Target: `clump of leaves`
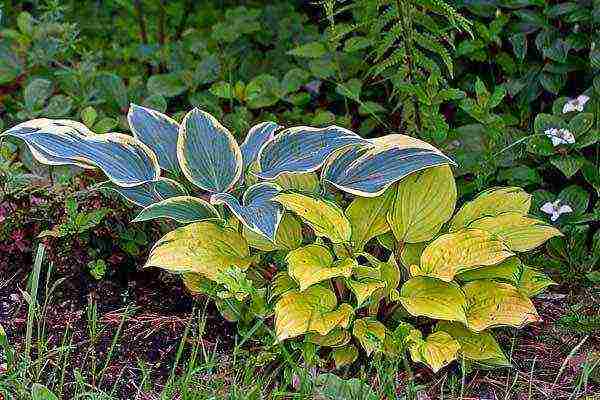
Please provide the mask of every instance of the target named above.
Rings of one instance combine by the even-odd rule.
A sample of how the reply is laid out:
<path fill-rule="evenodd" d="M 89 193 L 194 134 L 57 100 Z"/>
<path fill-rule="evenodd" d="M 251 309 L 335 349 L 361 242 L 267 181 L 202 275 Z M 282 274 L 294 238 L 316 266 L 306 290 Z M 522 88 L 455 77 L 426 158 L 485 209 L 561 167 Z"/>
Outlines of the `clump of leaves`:
<path fill-rule="evenodd" d="M 16 125 L 2 135 L 22 140 L 41 163 L 68 164 L 101 169 L 110 180 L 101 186 L 112 189 L 143 208 L 134 221 L 167 218 L 181 224 L 153 245 L 145 267 L 159 267 L 183 276 L 184 283 L 193 292 L 205 293 L 214 298 L 225 318 L 239 321 L 242 329 L 257 318 L 261 321 L 274 316 L 274 341 L 287 341 L 307 359 L 315 359 L 317 345 L 326 349 L 338 368 L 354 362 L 360 353 L 413 358 L 437 371 L 462 354 L 465 359 L 488 365 L 506 365 L 508 361 L 491 333 L 496 326 L 520 327 L 539 319 L 530 298 L 553 283 L 538 270 L 523 263 L 518 256 L 561 234 L 557 229 L 528 215 L 532 197 L 517 187 L 488 189 L 456 211 L 457 190 L 451 168 L 453 161 L 428 143 L 402 134 L 365 139 L 342 127 L 313 128 L 304 126 L 284 128 L 273 122 L 264 122 L 251 128 L 240 146 L 231 133 L 207 112 L 193 108 L 180 123 L 157 111 L 132 104 L 127 117 L 134 137 L 115 133 L 98 135 L 76 121 L 39 119 Z M 432 319 L 433 333 L 425 335 L 412 324 L 417 316 Z M 261 330 L 254 327 L 245 334 L 258 335 Z M 187 182 L 170 179 L 185 177 Z"/>

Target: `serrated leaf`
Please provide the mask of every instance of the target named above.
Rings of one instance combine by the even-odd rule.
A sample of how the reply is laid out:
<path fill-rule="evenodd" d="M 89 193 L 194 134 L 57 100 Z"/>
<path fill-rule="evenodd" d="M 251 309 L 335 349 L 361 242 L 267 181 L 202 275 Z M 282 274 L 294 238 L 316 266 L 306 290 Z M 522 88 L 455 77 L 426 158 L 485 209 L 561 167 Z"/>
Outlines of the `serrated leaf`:
<path fill-rule="evenodd" d="M 336 277 L 350 277 L 352 273 L 353 267 L 358 265 L 356 261 L 352 259 L 345 259 L 335 263 L 332 255 L 326 247 L 315 244 L 311 244 L 292 251 L 286 256 L 286 261 L 288 265 L 288 274 L 299 283 L 301 292 L 315 284 Z"/>
<path fill-rule="evenodd" d="M 438 331 L 431 334 L 424 340 L 417 341 L 409 345 L 409 350 L 413 361 L 417 362 L 421 362 L 427 365 L 436 373 L 445 366 L 456 359 L 461 346 L 458 341 L 447 333 L 442 331 Z"/>
<path fill-rule="evenodd" d="M 274 200 L 280 203 L 288 210 L 293 212 L 303 218 L 313 229 L 316 235 L 329 238 L 334 243 L 339 243 L 348 242 L 351 237 L 351 230 L 350 223 L 341 210 L 336 204 L 322 199 L 318 199 L 304 195 L 295 193 L 286 193 L 275 196 Z"/>
<path fill-rule="evenodd" d="M 381 235 L 390 230 L 386 216 L 394 198 L 394 189 L 389 189 L 380 196 L 373 198 L 367 198 L 359 197 L 353 200 L 346 210 L 345 213 L 352 227 L 352 231 L 351 240 L 355 250 L 362 251 L 366 243 L 374 237 Z"/>
<path fill-rule="evenodd" d="M 487 365 L 491 362 L 499 366 L 506 366 L 510 365 L 498 343 L 490 332 L 485 331 L 476 333 L 466 328 L 463 324 L 454 322 L 441 321 L 436 324 L 436 331 L 445 332 L 454 338 L 461 346 L 460 353 L 467 359 L 479 361 L 485 361 Z"/>
<path fill-rule="evenodd" d="M 218 211 L 209 203 L 199 198 L 188 196 L 172 197 L 150 205 L 141 211 L 132 222 L 139 222 L 162 218 L 172 219 L 180 223 L 187 224 L 192 222 L 196 222 L 209 219 L 220 219 Z"/>
<path fill-rule="evenodd" d="M 426 316 L 430 318 L 437 319 L 466 322 L 465 310 L 466 304 L 466 300 L 464 294 L 458 285 L 452 282 L 445 282 L 438 279 L 427 277 L 414 277 L 403 284 L 400 290 L 400 301 L 406 310 L 411 314 L 415 316 Z"/>
<path fill-rule="evenodd" d="M 415 243 L 422 242 L 432 239 L 439 231 L 442 225 L 449 220 L 453 213 L 457 196 L 457 191 L 453 175 L 449 166 L 440 166 L 421 171 L 409 176 L 398 183 L 395 197 L 387 218 L 394 235 L 399 242 L 408 243 Z"/>

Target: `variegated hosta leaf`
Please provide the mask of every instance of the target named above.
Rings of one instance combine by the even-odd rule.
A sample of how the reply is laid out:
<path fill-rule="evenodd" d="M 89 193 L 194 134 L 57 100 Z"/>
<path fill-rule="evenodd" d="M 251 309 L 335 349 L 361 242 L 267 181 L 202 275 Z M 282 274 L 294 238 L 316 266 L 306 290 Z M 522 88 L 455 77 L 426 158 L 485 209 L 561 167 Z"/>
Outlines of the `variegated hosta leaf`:
<path fill-rule="evenodd" d="M 124 187 L 118 186 L 109 181 L 100 184 L 94 187 L 100 189 L 106 189 L 114 191 L 118 193 L 124 198 L 132 203 L 142 207 L 146 207 L 150 205 L 172 197 L 181 196 L 186 194 L 185 188 L 176 181 L 166 178 L 160 178 L 157 180 L 147 182 L 137 186 L 129 187 Z"/>
<path fill-rule="evenodd" d="M 316 344 L 323 347 L 335 347 L 344 346 L 350 341 L 351 337 L 350 333 L 345 329 L 340 327 L 336 327 L 330 332 L 326 335 L 321 335 L 317 333 L 310 333 L 306 335 L 306 341 Z"/>
<path fill-rule="evenodd" d="M 296 249 L 301 246 L 303 238 L 302 231 L 302 226 L 298 219 L 290 213 L 284 213 L 284 214 L 278 226 L 274 241 L 269 240 L 264 236 L 250 230 L 244 226 L 243 230 L 243 234 L 251 248 L 252 247 L 264 251 L 285 250 L 290 251 Z"/>
<path fill-rule="evenodd" d="M 458 341 L 447 333 L 442 331 L 431 333 L 425 340 L 416 341 L 409 345 L 409 350 L 413 361 L 423 363 L 427 365 L 436 373 L 442 368 L 451 362 L 457 359 L 457 354 L 461 347 Z"/>
<path fill-rule="evenodd" d="M 319 169 L 330 155 L 338 149 L 349 144 L 366 142 L 365 140 L 352 131 L 336 126 L 331 126 L 324 128 L 315 128 L 302 126 L 289 128 L 282 131 L 272 140 L 266 143 L 262 148 L 259 154 L 260 171 L 256 174 L 263 179 L 271 180 L 286 172 L 291 173 L 313 172 Z"/>
<path fill-rule="evenodd" d="M 466 283 L 463 288 L 467 302 L 466 310 L 467 318 L 467 326 L 472 330 L 478 332 L 491 327 L 498 326 L 512 326 L 520 328 L 528 323 L 539 321 L 539 318 L 534 306 L 526 294 L 509 284 L 496 282 L 489 280 L 479 280 Z"/>
<path fill-rule="evenodd" d="M 250 256 L 249 248 L 243 237 L 235 230 L 210 221 L 202 221 L 179 228 L 168 233 L 157 242 L 152 249 L 145 267 L 153 266 L 176 272 L 194 272 L 200 274 L 216 282 L 220 273 L 233 265 L 245 270 L 254 262 L 254 258 Z"/>
<path fill-rule="evenodd" d="M 93 166 L 100 168 L 112 182 L 120 186 L 127 187 L 135 186 L 158 179 L 160 174 L 160 169 L 156 155 L 144 144 L 133 137 L 117 133 L 111 133 L 99 135 L 94 134 L 82 124 L 67 120 L 36 119 L 17 125 L 2 134 L 23 140 L 32 151 L 33 156 L 40 156 L 39 162 L 46 162 L 77 165 L 86 167 Z"/>
<path fill-rule="evenodd" d="M 177 157 L 177 145 L 179 125 L 176 121 L 166 115 L 155 110 L 133 104 L 131 104 L 127 115 L 127 119 L 131 130 L 134 136 L 149 147 L 157 156 L 160 166 L 164 169 L 174 174 L 180 174 L 180 169 Z"/>
<path fill-rule="evenodd" d="M 358 281 L 349 279 L 347 282 L 348 287 L 350 288 L 355 295 L 357 299 L 357 306 L 358 308 L 362 307 L 365 302 L 378 290 L 384 289 L 386 286 L 385 282 L 376 280 L 372 280 Z"/>
<path fill-rule="evenodd" d="M 353 334 L 358 340 L 367 354 L 369 355 L 374 352 L 381 352 L 385 343 L 386 333 L 386 328 L 382 323 L 372 318 L 363 318 L 355 321 L 353 327 Z"/>
<path fill-rule="evenodd" d="M 539 220 L 523 216 L 517 213 L 509 212 L 493 217 L 483 217 L 473 222 L 468 226 L 471 228 L 481 229 L 498 235 L 508 246 L 510 250 L 522 252 L 532 250 L 545 242 L 549 239 L 556 236 L 562 236 L 562 233 L 557 229 Z"/>
<path fill-rule="evenodd" d="M 445 282 L 438 279 L 427 277 L 414 277 L 403 284 L 400 291 L 400 301 L 406 310 L 411 314 L 415 316 L 426 316 L 430 318 L 444 320 L 466 322 L 466 317 L 465 313 L 466 301 L 464 293 L 458 285 L 453 282 Z"/>
<path fill-rule="evenodd" d="M 390 189 L 380 196 L 373 198 L 369 198 L 359 197 L 353 200 L 346 210 L 345 213 L 351 225 L 352 229 L 351 240 L 355 250 L 362 251 L 366 243 L 374 237 L 378 236 L 390 230 L 386 217 L 393 200 L 394 192 Z"/>
<path fill-rule="evenodd" d="M 514 285 L 517 285 L 520 279 L 522 271 L 522 264 L 518 257 L 511 257 L 496 265 L 482 267 L 464 272 L 456 275 L 456 279 L 462 282 L 468 282 L 483 279 L 490 279 L 502 281 L 505 281 Z"/>
<path fill-rule="evenodd" d="M 320 183 L 317 174 L 310 172 L 308 173 L 283 173 L 273 180 L 272 182 L 280 186 L 282 190 L 312 194 L 318 194 L 320 191 Z"/>
<path fill-rule="evenodd" d="M 516 187 L 505 187 L 503 188 L 492 188 L 481 193 L 473 200 L 463 205 L 451 221 L 449 231 L 453 232 L 468 226 L 472 222 L 483 217 L 493 217 L 508 212 L 512 212 L 524 215 L 528 214 L 531 204 L 531 195 L 527 194 L 523 189 Z"/>
<path fill-rule="evenodd" d="M 138 222 L 161 218 L 165 218 L 172 219 L 180 223 L 187 224 L 192 222 L 196 222 L 209 219 L 221 219 L 218 211 L 209 203 L 202 199 L 189 196 L 179 196 L 163 200 L 159 202 L 152 204 L 141 211 L 132 222 Z"/>
<path fill-rule="evenodd" d="M 337 308 L 337 300 L 334 292 L 321 286 L 313 286 L 302 292 L 290 291 L 281 296 L 275 306 L 275 326 L 277 338 L 280 341 L 310 332 L 316 332 L 322 335 L 326 335 L 336 327 L 347 328 L 353 313 L 352 307 L 347 304 L 342 304 Z"/>
<path fill-rule="evenodd" d="M 368 144 L 362 143 L 347 146 L 339 149 L 329 158 L 323 168 L 322 181 L 331 183 L 339 189 L 358 196 L 367 197 L 375 197 L 381 194 L 392 184 L 413 173 L 431 167 L 455 163 L 437 149 L 430 145 L 417 139 L 403 135 L 387 135 L 387 136 L 370 140 Z"/>
<path fill-rule="evenodd" d="M 184 118 L 180 126 L 177 147 L 177 154 L 180 166 L 187 179 L 201 189 L 214 193 L 224 193 L 229 191 L 241 177 L 242 171 L 242 155 L 239 147 L 229 130 L 224 127 L 211 115 L 198 109 L 193 109 Z"/>
<path fill-rule="evenodd" d="M 350 223 L 340 208 L 334 203 L 324 200 L 296 193 L 286 193 L 277 195 L 274 200 L 280 203 L 288 210 L 293 212 L 303 218 L 313 229 L 316 235 L 329 238 L 334 243 L 339 243 L 348 242 L 351 237 L 351 230 Z"/>
<path fill-rule="evenodd" d="M 359 353 L 355 346 L 351 344 L 342 347 L 334 348 L 331 354 L 334 360 L 335 366 L 338 369 L 344 366 L 352 364 L 358 357 Z"/>
<path fill-rule="evenodd" d="M 242 154 L 243 164 L 244 169 L 247 169 L 257 158 L 261 148 L 275 136 L 275 131 L 282 127 L 274 122 L 264 122 L 253 126 L 248 132 L 243 143 L 239 146 Z"/>
<path fill-rule="evenodd" d="M 389 224 L 397 240 L 406 243 L 418 243 L 432 239 L 439 231 L 444 223 L 450 219 L 453 213 L 457 197 L 457 191 L 452 171 L 448 165 L 433 167 L 413 174 L 405 178 L 397 184 L 397 188 L 393 205 L 387 216 Z"/>
<path fill-rule="evenodd" d="M 292 251 L 288 253 L 286 259 L 289 275 L 299 283 L 301 292 L 315 284 L 335 277 L 350 277 L 352 273 L 353 267 L 358 265 L 355 259 L 345 259 L 334 263 L 333 256 L 326 247 L 316 244 L 311 244 Z"/>
<path fill-rule="evenodd" d="M 435 330 L 449 334 L 452 337 L 460 344 L 460 352 L 467 359 L 483 362 L 487 365 L 506 366 L 510 365 L 504 353 L 491 333 L 486 331 L 478 333 L 471 331 L 462 324 L 454 322 L 441 321 L 437 323 Z"/>
<path fill-rule="evenodd" d="M 529 297 L 533 297 L 539 294 L 543 291 L 548 287 L 552 285 L 558 285 L 556 283 L 544 274 L 536 269 L 527 266 L 523 266 L 521 274 L 519 280 L 516 285 L 519 289 L 525 293 Z"/>
<path fill-rule="evenodd" d="M 279 187 L 271 183 L 266 183 L 258 183 L 248 188 L 243 195 L 243 205 L 233 196 L 227 193 L 218 193 L 211 196 L 210 202 L 213 204 L 225 204 L 235 215 L 244 226 L 253 231 L 264 236 L 272 241 L 275 240 L 276 233 L 283 214 L 283 208 L 273 200 L 280 190 Z"/>
<path fill-rule="evenodd" d="M 426 247 L 421 256 L 421 265 L 411 267 L 411 275 L 416 276 L 423 275 L 437 278 L 448 282 L 452 281 L 455 275 L 461 272 L 485 266 L 497 264 L 509 257 L 514 255 L 498 237 L 486 231 L 475 229 L 465 229 L 458 232 L 442 235 Z"/>

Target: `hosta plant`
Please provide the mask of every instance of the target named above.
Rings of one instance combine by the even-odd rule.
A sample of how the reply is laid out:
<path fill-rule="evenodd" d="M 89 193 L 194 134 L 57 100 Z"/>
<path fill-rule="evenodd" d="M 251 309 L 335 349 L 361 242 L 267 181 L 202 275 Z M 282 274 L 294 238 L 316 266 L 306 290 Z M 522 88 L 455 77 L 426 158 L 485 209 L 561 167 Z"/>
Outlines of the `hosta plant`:
<path fill-rule="evenodd" d="M 225 317 L 253 327 L 246 335 L 268 332 L 261 324 L 248 325 L 253 319 L 275 325 L 271 342 L 292 341 L 290 349 L 300 349 L 305 360 L 319 361 L 318 355 L 331 358 L 337 367 L 353 363 L 360 354 L 380 353 L 424 363 L 436 371 L 460 356 L 485 365 L 504 365 L 508 362 L 493 335 L 493 328 L 500 326 L 520 327 L 539 318 L 530 299 L 553 282 L 520 260 L 519 253 L 528 252 L 561 232 L 541 221 L 528 216 L 531 197 L 520 188 L 493 188 L 455 210 L 457 192 L 451 168 L 453 162 L 436 148 L 415 138 L 397 134 L 367 140 L 344 128 L 283 127 L 268 121 L 251 128 L 240 146 L 229 131 L 208 113 L 194 108 L 179 122 L 151 109 L 132 105 L 127 115 L 133 136 L 115 133 L 97 135 L 76 121 L 39 119 L 16 125 L 2 135 L 23 140 L 38 160 L 49 165 L 73 164 L 102 170 L 110 180 L 103 184 L 143 208 L 135 221 L 168 218 L 180 225 L 154 244 L 146 264 L 180 274 L 189 290 L 211 296 Z M 433 324 L 433 332 L 425 336 L 418 328 Z"/>

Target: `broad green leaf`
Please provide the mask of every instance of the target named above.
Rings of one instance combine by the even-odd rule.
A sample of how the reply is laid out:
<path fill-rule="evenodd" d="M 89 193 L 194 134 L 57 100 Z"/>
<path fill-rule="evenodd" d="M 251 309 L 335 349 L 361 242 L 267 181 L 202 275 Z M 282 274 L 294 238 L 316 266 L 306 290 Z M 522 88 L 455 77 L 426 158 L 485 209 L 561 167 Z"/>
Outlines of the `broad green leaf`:
<path fill-rule="evenodd" d="M 464 230 L 440 236 L 425 248 L 421 256 L 421 265 L 411 267 L 411 275 L 416 276 L 423 275 L 437 278 L 449 282 L 453 280 L 455 275 L 462 272 L 480 267 L 498 264 L 507 258 L 514 255 L 500 238 L 487 231 L 476 229 L 464 229 Z"/>
<path fill-rule="evenodd" d="M 316 388 L 315 399 L 340 400 L 378 400 L 380 396 L 376 395 L 370 385 L 356 378 L 346 380 L 342 379 L 331 373 L 322 374 L 317 377 L 315 383 Z"/>
<path fill-rule="evenodd" d="M 58 397 L 53 393 L 45 386 L 38 383 L 34 383 L 31 387 L 31 394 L 32 400 L 58 400 Z"/>
<path fill-rule="evenodd" d="M 518 257 L 511 257 L 496 265 L 482 267 L 464 272 L 456 275 L 456 279 L 462 282 L 466 282 L 483 279 L 489 279 L 505 281 L 514 285 L 517 285 L 521 276 L 522 270 L 522 265 Z"/>
<path fill-rule="evenodd" d="M 386 335 L 386 327 L 380 322 L 371 318 L 363 318 L 355 321 L 353 327 L 353 334 L 357 339 L 367 354 L 368 355 L 374 352 L 379 352 L 383 351 L 383 347 Z"/>
<path fill-rule="evenodd" d="M 187 90 L 187 85 L 183 78 L 182 74 L 178 73 L 168 73 L 166 74 L 158 74 L 150 76 L 147 82 L 147 88 L 150 93 L 161 95 L 165 97 L 174 97 L 181 94 Z"/>
<path fill-rule="evenodd" d="M 179 124 L 174 120 L 166 115 L 157 111 L 134 104 L 131 104 L 127 115 L 127 119 L 131 130 L 134 136 L 154 151 L 158 158 L 159 163 L 162 168 L 174 174 L 180 174 L 180 169 L 177 157 L 177 144 L 179 128 Z"/>
<path fill-rule="evenodd" d="M 471 330 L 479 332 L 491 327 L 500 326 L 513 326 L 519 328 L 523 327 L 526 323 L 537 322 L 539 318 L 534 306 L 525 293 L 520 291 L 512 285 L 496 282 L 489 280 L 479 280 L 466 283 L 463 288 L 467 302 L 466 309 L 467 321 L 467 325 Z"/>
<path fill-rule="evenodd" d="M 249 248 L 244 238 L 234 229 L 222 226 L 212 221 L 205 221 L 195 223 L 179 228 L 168 233 L 155 244 L 144 267 L 154 266 L 175 272 L 193 272 L 201 274 L 210 279 L 216 281 L 219 273 L 232 266 L 236 266 L 242 269 L 246 269 L 254 262 L 254 258 L 250 256 Z"/>
<path fill-rule="evenodd" d="M 375 198 L 369 198 L 359 197 L 353 200 L 346 210 L 345 213 L 352 227 L 352 234 L 351 239 L 355 250 L 362 251 L 366 243 L 374 237 L 385 233 L 390 230 L 386 217 L 394 196 L 394 190 L 390 189 L 380 196 Z"/>
<path fill-rule="evenodd" d="M 548 287 L 552 285 L 558 285 L 556 283 L 544 274 L 536 269 L 532 268 L 533 267 L 524 266 L 519 280 L 516 285 L 520 290 L 527 294 L 528 297 L 533 297 L 539 294 L 543 291 Z"/>
<path fill-rule="evenodd" d="M 463 205 L 451 221 L 450 228 L 450 233 L 456 231 L 468 226 L 472 222 L 483 217 L 493 217 L 508 212 L 518 213 L 522 215 L 526 215 L 530 209 L 531 203 L 531 196 L 522 189 L 517 187 L 508 187 L 504 188 L 494 188 L 483 192 L 473 200 Z"/>
<path fill-rule="evenodd" d="M 557 229 L 539 220 L 523 216 L 517 213 L 506 213 L 493 217 L 485 217 L 475 221 L 470 224 L 470 228 L 481 229 L 499 236 L 508 246 L 510 250 L 514 251 L 523 252 L 534 249 L 553 237 L 562 236 L 562 233 Z"/>
<path fill-rule="evenodd" d="M 181 169 L 186 178 L 201 189 L 214 193 L 224 193 L 230 190 L 240 178 L 242 173 L 242 155 L 239 147 L 231 133 L 224 127 L 210 114 L 195 108 L 185 116 L 180 126 L 177 147 L 177 155 Z"/>
<path fill-rule="evenodd" d="M 579 171 L 586 161 L 585 157 L 575 154 L 573 155 L 558 155 L 550 159 L 550 163 L 558 169 L 564 174 L 566 178 L 571 178 Z"/>
<path fill-rule="evenodd" d="M 331 354 L 333 358 L 336 368 L 339 369 L 343 367 L 351 364 L 357 359 L 359 354 L 357 349 L 353 344 L 349 344 L 341 347 L 334 348 Z"/>
<path fill-rule="evenodd" d="M 52 93 L 53 89 L 53 85 L 52 82 L 46 79 L 37 78 L 33 80 L 25 87 L 24 92 L 24 99 L 25 107 L 29 110 L 34 111 L 42 108 Z"/>
<path fill-rule="evenodd" d="M 347 283 L 349 287 L 355 295 L 357 299 L 357 307 L 360 308 L 377 290 L 386 288 L 386 283 L 382 281 L 359 281 L 348 279 Z"/>
<path fill-rule="evenodd" d="M 146 207 L 169 198 L 186 195 L 185 188 L 177 182 L 167 178 L 159 178 L 158 180 L 150 181 L 137 186 L 129 187 L 120 187 L 109 181 L 97 185 L 94 189 L 106 189 L 117 192 L 124 198 L 132 203 L 142 207 Z"/>
<path fill-rule="evenodd" d="M 451 362 L 457 359 L 457 354 L 461 347 L 458 341 L 447 333 L 442 331 L 438 331 L 430 334 L 425 340 L 416 341 L 408 346 L 413 361 L 423 363 L 427 365 L 436 373 L 442 368 Z"/>
<path fill-rule="evenodd" d="M 276 334 L 279 341 L 295 337 L 308 332 L 316 332 L 322 335 L 326 335 L 332 330 L 337 327 L 347 328 L 354 310 L 347 304 L 343 304 L 336 308 L 337 302 L 335 294 L 330 290 L 321 286 L 313 286 L 302 292 L 292 291 L 283 294 L 275 306 L 275 324 Z"/>
<path fill-rule="evenodd" d="M 430 318 L 444 320 L 466 322 L 465 310 L 466 304 L 465 295 L 459 286 L 453 282 L 445 282 L 438 279 L 427 277 L 414 277 L 403 284 L 400 290 L 400 301 L 406 310 L 411 314 L 415 316 L 426 316 Z"/>
<path fill-rule="evenodd" d="M 339 327 L 335 328 L 326 335 L 321 335 L 317 333 L 310 333 L 306 335 L 306 341 L 316 344 L 323 347 L 335 347 L 344 346 L 351 340 L 351 336 L 349 332 L 343 328 Z"/>
<path fill-rule="evenodd" d="M 319 58 L 327 53 L 327 49 L 323 43 L 318 41 L 315 41 L 301 45 L 287 52 L 287 54 L 298 57 L 303 58 Z"/>
<path fill-rule="evenodd" d="M 396 196 L 387 217 L 390 226 L 398 242 L 418 243 L 432 239 L 439 231 L 442 225 L 449 220 L 454 211 L 457 195 L 457 191 L 454 178 L 450 166 L 433 167 L 413 174 L 405 178 L 397 184 Z"/>
<path fill-rule="evenodd" d="M 273 139 L 276 130 L 280 129 L 282 127 L 274 122 L 264 122 L 253 126 L 247 133 L 244 141 L 240 146 L 240 148 L 242 155 L 244 169 L 248 168 L 257 158 L 261 149 L 269 140 Z"/>
<path fill-rule="evenodd" d="M 286 250 L 290 251 L 296 249 L 301 246 L 303 238 L 302 231 L 302 225 L 291 213 L 285 213 L 282 218 L 278 226 L 274 241 L 271 241 L 262 235 L 260 235 L 250 230 L 244 226 L 243 231 L 243 235 L 246 239 L 250 247 L 252 247 L 263 251 Z"/>
<path fill-rule="evenodd" d="M 476 333 L 466 328 L 463 324 L 454 322 L 441 321 L 437 323 L 435 330 L 445 332 L 454 338 L 460 345 L 460 352 L 467 359 L 479 361 L 485 361 L 486 365 L 492 363 L 499 366 L 508 366 L 510 365 L 498 343 L 490 332 L 486 331 Z"/>
<path fill-rule="evenodd" d="M 356 261 L 352 259 L 345 259 L 334 263 L 333 256 L 326 247 L 315 244 L 311 244 L 292 251 L 288 253 L 286 260 L 288 267 L 288 273 L 300 284 L 300 291 L 303 291 L 315 284 L 335 277 L 350 277 L 352 273 L 353 267 L 358 265 Z"/>
<path fill-rule="evenodd" d="M 220 219 L 218 211 L 210 204 L 202 199 L 189 196 L 179 196 L 177 197 L 172 197 L 150 205 L 141 211 L 132 222 L 139 222 L 162 218 L 168 218 L 184 224 L 210 219 Z"/>
<path fill-rule="evenodd" d="M 403 266 L 409 271 L 412 266 L 414 265 L 418 266 L 420 263 L 421 256 L 424 250 L 428 245 L 428 243 L 424 242 L 422 243 L 406 243 L 402 248 L 400 256 L 400 260 Z"/>
<path fill-rule="evenodd" d="M 303 218 L 313 229 L 316 235 L 329 238 L 334 243 L 339 243 L 348 242 L 351 237 L 351 230 L 350 223 L 340 208 L 334 203 L 324 200 L 296 193 L 287 193 L 275 196 L 274 200 L 280 203 L 288 210 L 293 212 Z"/>

